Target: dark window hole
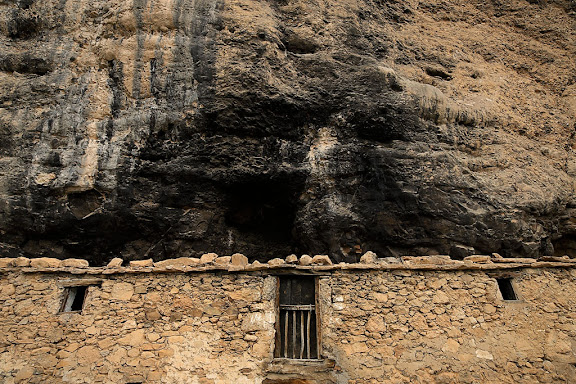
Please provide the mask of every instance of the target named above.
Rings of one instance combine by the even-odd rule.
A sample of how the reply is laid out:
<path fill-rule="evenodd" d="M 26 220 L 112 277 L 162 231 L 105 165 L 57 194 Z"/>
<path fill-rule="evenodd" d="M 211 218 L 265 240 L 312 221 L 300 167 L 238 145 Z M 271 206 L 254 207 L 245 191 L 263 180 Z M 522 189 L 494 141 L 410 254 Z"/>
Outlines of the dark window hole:
<path fill-rule="evenodd" d="M 78 312 L 82 311 L 84 304 L 88 286 L 76 286 L 74 287 L 69 287 L 65 288 L 65 295 L 62 304 L 61 308 L 61 312 Z"/>
<path fill-rule="evenodd" d="M 497 281 L 499 288 L 500 291 L 504 300 L 518 300 L 518 299 L 513 287 L 511 278 L 498 278 Z"/>

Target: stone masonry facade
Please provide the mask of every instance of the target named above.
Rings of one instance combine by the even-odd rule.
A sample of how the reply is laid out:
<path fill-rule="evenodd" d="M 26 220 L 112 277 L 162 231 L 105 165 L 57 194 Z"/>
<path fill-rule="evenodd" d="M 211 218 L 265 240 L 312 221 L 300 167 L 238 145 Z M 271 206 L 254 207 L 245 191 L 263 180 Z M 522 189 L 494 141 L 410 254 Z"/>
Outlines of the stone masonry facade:
<path fill-rule="evenodd" d="M 89 267 L 84 260 L 26 259 L 0 259 L 0 383 L 72 383 L 293 384 L 468 383 L 576 383 L 576 261 L 564 258 L 528 259 L 504 259 L 474 255 L 461 262 L 444 257 L 406 257 L 399 259 L 378 259 L 372 253 L 364 256 L 361 263 L 331 265 L 329 258 L 302 256 L 249 264 L 244 256 L 220 257 L 208 254 L 201 259 L 182 258 L 154 263 L 149 259 L 124 266 L 116 259 L 107 267 Z M 274 359 L 279 277 L 287 275 L 311 276 L 316 282 L 319 359 Z M 87 287 L 82 311 L 62 311 L 66 291 L 78 286 Z M 497 279 L 510 280 L 518 300 L 504 300 Z"/>

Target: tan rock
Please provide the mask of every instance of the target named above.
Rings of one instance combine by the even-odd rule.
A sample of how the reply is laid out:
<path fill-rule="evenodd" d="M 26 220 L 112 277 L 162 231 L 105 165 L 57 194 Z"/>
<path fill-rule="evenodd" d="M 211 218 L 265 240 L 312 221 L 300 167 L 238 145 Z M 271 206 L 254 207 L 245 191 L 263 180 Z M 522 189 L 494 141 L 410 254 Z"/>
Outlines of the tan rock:
<path fill-rule="evenodd" d="M 442 351 L 451 353 L 456 354 L 458 351 L 460 347 L 460 345 L 457 341 L 452 339 L 448 339 L 442 348 Z"/>
<path fill-rule="evenodd" d="M 127 356 L 127 354 L 126 349 L 120 347 L 114 351 L 107 356 L 106 357 L 107 360 L 114 364 L 119 364 L 125 360 Z"/>
<path fill-rule="evenodd" d="M 298 257 L 296 255 L 292 254 L 293 255 L 290 255 L 285 258 L 285 262 L 288 264 L 297 264 L 298 262 Z"/>
<path fill-rule="evenodd" d="M 139 329 L 135 331 L 134 331 L 119 339 L 118 338 L 118 343 L 122 345 L 139 346 L 145 343 L 146 339 L 145 338 L 145 334 L 144 330 L 140 329 Z"/>
<path fill-rule="evenodd" d="M 378 261 L 378 257 L 375 253 L 371 251 L 367 251 L 364 255 L 362 255 L 360 259 L 360 263 L 367 264 L 374 264 Z"/>
<path fill-rule="evenodd" d="M 10 267 L 13 265 L 14 259 L 12 258 L 0 258 L 0 268 L 5 268 Z"/>
<path fill-rule="evenodd" d="M 476 349 L 476 357 L 483 359 L 492 360 L 494 359 L 492 354 L 490 352 L 478 349 L 477 351 Z"/>
<path fill-rule="evenodd" d="M 14 380 L 15 383 L 21 383 L 26 381 L 31 378 L 34 374 L 34 368 L 29 366 L 23 368 L 15 375 Z"/>
<path fill-rule="evenodd" d="M 465 262 L 484 263 L 492 263 L 492 260 L 490 256 L 478 255 L 471 255 L 473 256 L 468 256 L 463 259 Z"/>
<path fill-rule="evenodd" d="M 182 257 L 180 258 L 163 260 L 158 262 L 155 262 L 153 266 L 161 268 L 172 267 L 177 267 L 194 266 L 200 264 L 200 259 L 196 258 Z"/>
<path fill-rule="evenodd" d="M 113 258 L 107 265 L 108 268 L 117 268 L 121 267 L 123 263 L 123 259 L 119 258 L 115 257 L 117 258 Z"/>
<path fill-rule="evenodd" d="M 283 259 L 279 258 L 275 258 L 268 261 L 268 265 L 273 266 L 277 266 L 285 264 L 285 261 Z"/>
<path fill-rule="evenodd" d="M 255 342 L 259 339 L 258 338 L 256 335 L 248 334 L 244 336 L 244 340 L 251 342 Z"/>
<path fill-rule="evenodd" d="M 147 339 L 152 342 L 157 341 L 159 338 L 160 340 L 160 335 L 156 333 L 152 332 L 153 333 L 148 333 L 146 336 Z"/>
<path fill-rule="evenodd" d="M 0 286 L 0 297 L 6 298 L 15 294 L 16 290 L 16 287 L 12 284 L 8 284 Z"/>
<path fill-rule="evenodd" d="M 307 255 L 302 255 L 299 260 L 299 264 L 305 266 L 311 265 L 313 260 L 313 259 L 311 256 Z"/>
<path fill-rule="evenodd" d="M 245 266 L 249 264 L 249 261 L 247 257 L 242 254 L 238 253 L 236 253 L 232 255 L 231 260 L 231 264 L 234 266 Z"/>
<path fill-rule="evenodd" d="M 328 255 L 315 255 L 312 259 L 312 264 L 323 265 L 331 265 L 333 264 Z"/>
<path fill-rule="evenodd" d="M 13 259 L 12 266 L 17 267 L 29 267 L 31 262 L 29 258 L 23 257 L 20 257 Z"/>
<path fill-rule="evenodd" d="M 89 263 L 87 260 L 81 259 L 66 259 L 62 261 L 62 267 L 66 267 L 83 268 L 89 267 Z"/>
<path fill-rule="evenodd" d="M 170 357 L 174 355 L 174 350 L 170 348 L 166 349 L 163 349 L 158 351 L 158 356 L 161 358 Z"/>
<path fill-rule="evenodd" d="M 365 326 L 365 328 L 367 331 L 376 333 L 383 332 L 386 330 L 384 319 L 381 315 L 372 315 L 368 320 Z"/>
<path fill-rule="evenodd" d="M 129 262 L 130 267 L 137 268 L 153 267 L 154 264 L 152 259 L 147 259 L 143 260 L 134 260 Z"/>
<path fill-rule="evenodd" d="M 214 260 L 214 264 L 219 265 L 226 265 L 230 264 L 231 260 L 231 256 L 222 256 L 224 257 L 219 257 Z"/>
<path fill-rule="evenodd" d="M 99 351 L 96 347 L 92 346 L 84 346 L 79 349 L 76 353 L 76 358 L 79 365 L 88 365 L 92 364 L 101 359 L 101 356 Z"/>
<path fill-rule="evenodd" d="M 43 258 L 35 258 L 30 260 L 30 266 L 34 268 L 57 268 L 61 266 L 61 260 L 53 258 L 41 257 Z"/>
<path fill-rule="evenodd" d="M 127 301 L 131 299 L 134 293 L 134 286 L 130 283 L 120 282 L 114 284 L 111 291 L 110 295 L 111 299 L 118 300 Z"/>
<path fill-rule="evenodd" d="M 153 321 L 158 320 L 162 318 L 162 315 L 155 309 L 151 310 L 147 310 L 145 313 L 146 318 L 151 321 Z"/>
<path fill-rule="evenodd" d="M 214 262 L 214 260 L 218 258 L 218 255 L 214 253 L 206 253 L 201 256 L 200 261 L 203 264 Z"/>

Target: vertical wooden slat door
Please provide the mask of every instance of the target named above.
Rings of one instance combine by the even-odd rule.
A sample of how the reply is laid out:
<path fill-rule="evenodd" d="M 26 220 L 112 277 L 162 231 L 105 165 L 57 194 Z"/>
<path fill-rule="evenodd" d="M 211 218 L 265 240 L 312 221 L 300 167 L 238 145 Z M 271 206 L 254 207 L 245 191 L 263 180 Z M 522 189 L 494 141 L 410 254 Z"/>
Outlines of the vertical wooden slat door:
<path fill-rule="evenodd" d="M 315 281 L 313 277 L 290 276 L 280 276 L 279 297 L 279 325 L 277 330 L 279 335 L 276 341 L 280 343 L 276 349 L 276 357 L 280 357 L 296 359 L 317 359 L 317 344 L 315 296 Z"/>

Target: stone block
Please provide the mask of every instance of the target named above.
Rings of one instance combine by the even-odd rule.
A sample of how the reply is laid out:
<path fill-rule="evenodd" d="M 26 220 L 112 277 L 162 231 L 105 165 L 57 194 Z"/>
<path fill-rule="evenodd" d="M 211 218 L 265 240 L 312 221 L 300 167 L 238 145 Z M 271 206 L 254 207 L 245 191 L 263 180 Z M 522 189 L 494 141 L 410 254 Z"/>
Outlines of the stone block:
<path fill-rule="evenodd" d="M 218 257 L 215 259 L 214 260 L 214 264 L 219 265 L 226 265 L 230 264 L 231 260 L 231 256 L 221 256 L 223 257 Z"/>
<path fill-rule="evenodd" d="M 492 260 L 490 256 L 478 255 L 473 255 L 464 258 L 464 261 L 478 263 L 492 263 Z"/>
<path fill-rule="evenodd" d="M 248 258 L 242 254 L 238 253 L 236 253 L 232 255 L 231 260 L 231 264 L 234 266 L 244 266 L 248 265 Z"/>
<path fill-rule="evenodd" d="M 147 259 L 143 260 L 134 260 L 129 262 L 130 267 L 137 268 L 153 267 L 154 264 L 152 259 Z"/>
<path fill-rule="evenodd" d="M 89 263 L 87 260 L 81 259 L 66 259 L 61 261 L 63 262 L 61 263 L 62 267 L 86 268 L 89 267 Z"/>
<path fill-rule="evenodd" d="M 268 265 L 272 266 L 276 266 L 285 264 L 285 261 L 283 259 L 279 258 L 275 258 L 273 259 L 268 261 Z"/>
<path fill-rule="evenodd" d="M 305 266 L 311 265 L 313 260 L 313 259 L 311 256 L 307 255 L 302 255 L 299 260 L 299 264 Z"/>
<path fill-rule="evenodd" d="M 203 264 L 214 262 L 214 260 L 218 258 L 218 255 L 214 253 L 206 253 L 201 256 L 200 261 Z"/>
<path fill-rule="evenodd" d="M 200 259 L 196 258 L 182 257 L 181 258 L 169 259 L 153 263 L 155 267 L 163 268 L 170 267 L 177 267 L 194 266 L 200 264 Z"/>
<path fill-rule="evenodd" d="M 15 383 L 19 383 L 28 382 L 30 378 L 34 375 L 34 370 L 35 369 L 30 366 L 28 366 L 23 368 L 15 375 L 14 380 Z"/>
<path fill-rule="evenodd" d="M 360 263 L 367 264 L 373 264 L 377 263 L 378 259 L 378 257 L 375 253 L 371 251 L 367 251 L 364 255 L 362 255 L 360 259 Z"/>
<path fill-rule="evenodd" d="M 16 259 L 12 258 L 0 258 L 0 268 L 5 268 L 13 266 L 14 260 Z"/>
<path fill-rule="evenodd" d="M 333 264 L 328 255 L 315 255 L 312 259 L 312 264 L 323 265 L 331 265 Z"/>
<path fill-rule="evenodd" d="M 123 259 L 119 258 L 115 257 L 117 258 L 113 258 L 107 265 L 108 268 L 117 268 L 121 267 L 123 263 Z"/>
<path fill-rule="evenodd" d="M 293 255 L 290 255 L 285 258 L 285 262 L 288 264 L 297 264 L 298 262 L 298 257 L 296 255 L 292 254 Z"/>
<path fill-rule="evenodd" d="M 134 286 L 130 283 L 120 282 L 113 285 L 111 292 L 111 299 L 117 300 L 126 301 L 130 300 L 134 293 Z"/>
<path fill-rule="evenodd" d="M 40 258 L 35 258 L 30 260 L 30 266 L 34 268 L 57 268 L 61 266 L 61 260 L 53 258 L 49 258 L 44 257 Z"/>

